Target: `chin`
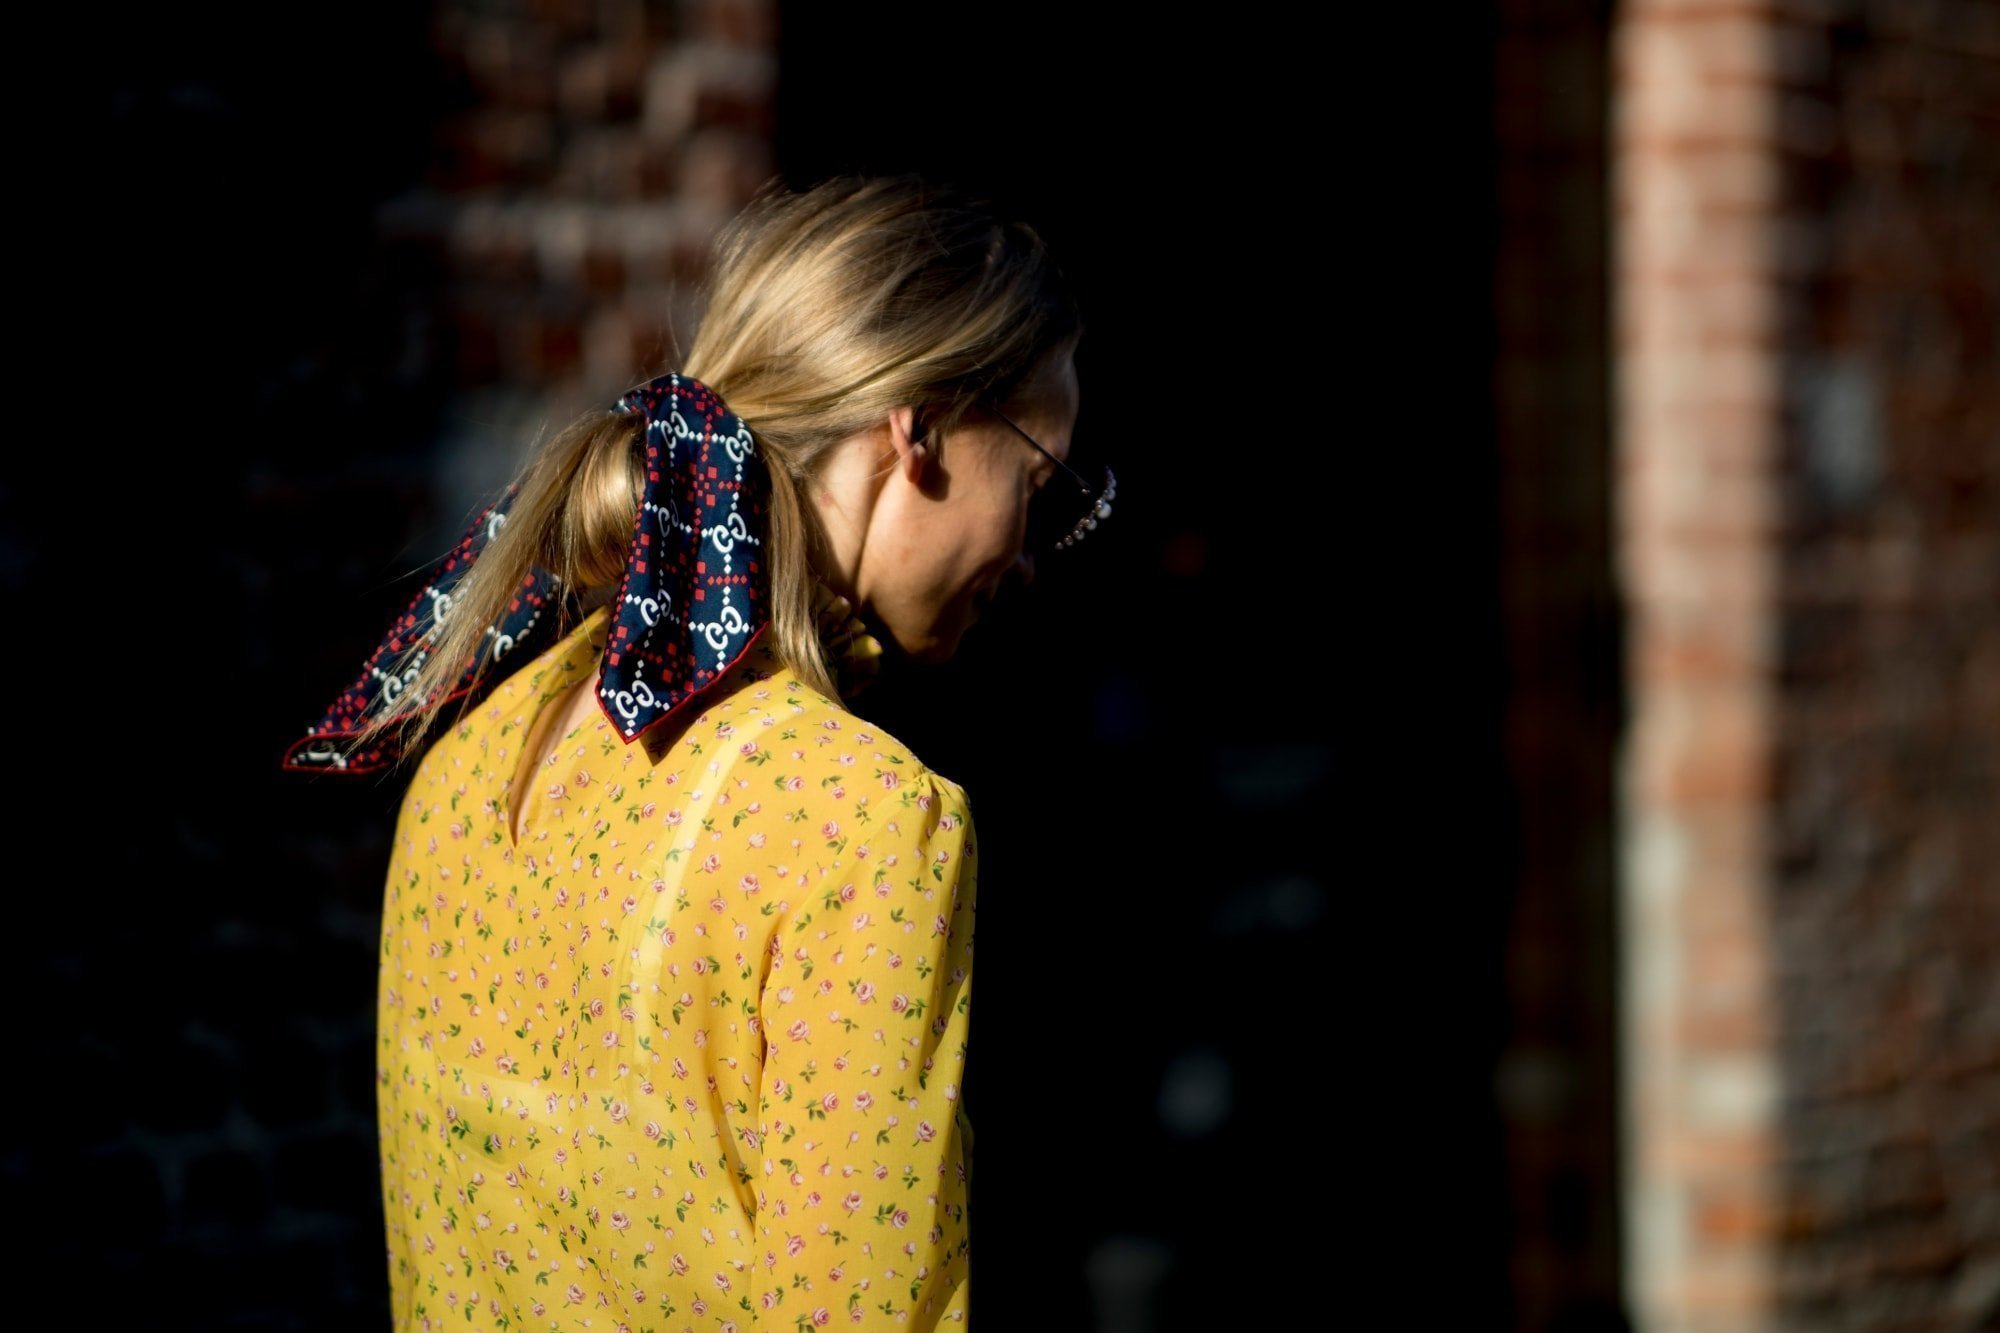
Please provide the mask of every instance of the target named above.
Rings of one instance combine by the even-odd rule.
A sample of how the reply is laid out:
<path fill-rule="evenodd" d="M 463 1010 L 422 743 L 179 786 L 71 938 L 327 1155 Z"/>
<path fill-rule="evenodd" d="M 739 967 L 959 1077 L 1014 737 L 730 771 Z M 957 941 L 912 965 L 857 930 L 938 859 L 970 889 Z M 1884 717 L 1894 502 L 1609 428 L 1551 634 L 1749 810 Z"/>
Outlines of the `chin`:
<path fill-rule="evenodd" d="M 942 637 L 934 637 L 908 651 L 908 656 L 918 662 L 930 665 L 942 664 L 951 660 L 958 651 L 961 635 L 955 634 Z"/>
<path fill-rule="evenodd" d="M 961 619 L 956 625 L 935 626 L 920 639 L 913 641 L 898 639 L 898 646 L 908 658 L 915 662 L 931 665 L 943 664 L 956 656 L 965 633 L 969 626 L 969 621 Z"/>

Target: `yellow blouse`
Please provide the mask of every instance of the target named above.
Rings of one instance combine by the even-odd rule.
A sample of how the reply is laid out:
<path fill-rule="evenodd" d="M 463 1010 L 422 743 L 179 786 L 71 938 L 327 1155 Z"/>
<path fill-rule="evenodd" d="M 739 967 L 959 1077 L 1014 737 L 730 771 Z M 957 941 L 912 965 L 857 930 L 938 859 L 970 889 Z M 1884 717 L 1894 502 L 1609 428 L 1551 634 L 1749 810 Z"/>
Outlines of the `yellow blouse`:
<path fill-rule="evenodd" d="M 969 1020 L 977 851 L 965 793 L 891 737 L 793 676 L 759 639 L 667 748 L 623 743 L 598 710 L 532 772 L 519 772 L 536 715 L 597 665 L 610 614 L 603 606 L 501 684 L 421 757 L 399 811 L 385 894 L 378 1002 L 378 1119 L 392 1304 L 397 1329 L 669 1331 L 964 1326 L 968 1310 L 970 1125 L 961 1093 Z M 507 818 L 515 783 L 527 783 L 517 844 Z"/>

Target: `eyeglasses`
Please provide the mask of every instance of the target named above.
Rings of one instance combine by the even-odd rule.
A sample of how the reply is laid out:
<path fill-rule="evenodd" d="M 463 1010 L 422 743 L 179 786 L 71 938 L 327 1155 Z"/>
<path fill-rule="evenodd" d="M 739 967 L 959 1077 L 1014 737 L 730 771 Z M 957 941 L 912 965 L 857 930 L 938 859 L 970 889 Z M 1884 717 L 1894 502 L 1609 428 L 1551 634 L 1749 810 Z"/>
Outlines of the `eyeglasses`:
<path fill-rule="evenodd" d="M 1057 458 L 997 407 L 987 407 L 1032 446 L 1056 463 L 1076 484 L 1079 493 L 1046 485 L 1035 492 L 1029 503 L 1027 544 L 1032 550 L 1055 550 L 1073 547 L 1111 513 L 1111 502 L 1115 497 L 1115 478 L 1110 466 L 1104 465 L 1101 484 L 1094 486 L 1062 459 Z"/>

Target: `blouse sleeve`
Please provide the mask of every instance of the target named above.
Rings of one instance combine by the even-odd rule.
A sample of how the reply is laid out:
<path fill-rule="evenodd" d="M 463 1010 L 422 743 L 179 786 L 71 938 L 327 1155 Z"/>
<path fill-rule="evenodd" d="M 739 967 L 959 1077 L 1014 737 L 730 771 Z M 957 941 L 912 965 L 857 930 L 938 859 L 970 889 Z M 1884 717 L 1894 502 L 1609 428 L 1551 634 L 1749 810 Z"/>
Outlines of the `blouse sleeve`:
<path fill-rule="evenodd" d="M 921 767 L 875 797 L 841 834 L 833 872 L 778 923 L 759 1004 L 766 1044 L 758 1107 L 762 1174 L 756 1185 L 760 1326 L 790 1330 L 829 1326 L 904 1332 L 965 1325 L 969 1296 L 969 1124 L 961 1097 L 970 1019 L 977 848 L 963 789 Z"/>

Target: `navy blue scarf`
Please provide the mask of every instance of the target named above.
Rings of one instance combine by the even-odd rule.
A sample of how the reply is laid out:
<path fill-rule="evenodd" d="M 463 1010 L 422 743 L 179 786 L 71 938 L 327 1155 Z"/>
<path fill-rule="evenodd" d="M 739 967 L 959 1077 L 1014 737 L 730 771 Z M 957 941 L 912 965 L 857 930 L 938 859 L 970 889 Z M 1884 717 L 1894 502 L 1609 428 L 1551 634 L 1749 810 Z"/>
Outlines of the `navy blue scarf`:
<path fill-rule="evenodd" d="M 624 395 L 615 410 L 643 414 L 646 475 L 599 674 L 598 703 L 627 744 L 636 739 L 731 669 L 768 620 L 769 584 L 766 550 L 770 478 L 748 427 L 705 384 L 670 373 Z M 471 525 L 368 658 L 360 675 L 282 756 L 283 769 L 365 775 L 393 766 L 405 757 L 398 728 L 391 726 L 350 756 L 341 751 L 365 723 L 388 708 L 411 683 L 429 648 L 395 668 L 411 644 L 426 644 L 437 624 L 451 613 L 453 588 L 501 528 L 519 489 L 516 482 Z M 469 708 L 505 678 L 504 662 L 532 660 L 578 618 L 577 596 L 549 571 L 535 566 L 483 637 L 491 652 L 470 658 L 443 702 Z"/>

